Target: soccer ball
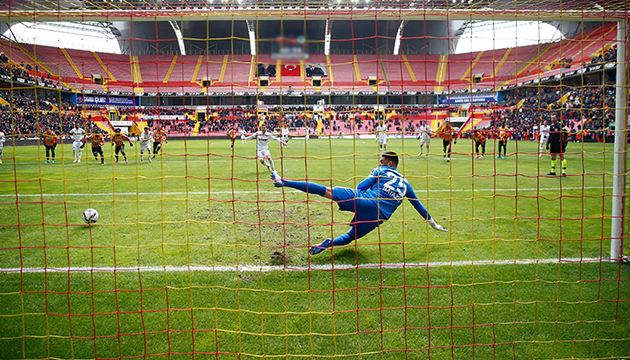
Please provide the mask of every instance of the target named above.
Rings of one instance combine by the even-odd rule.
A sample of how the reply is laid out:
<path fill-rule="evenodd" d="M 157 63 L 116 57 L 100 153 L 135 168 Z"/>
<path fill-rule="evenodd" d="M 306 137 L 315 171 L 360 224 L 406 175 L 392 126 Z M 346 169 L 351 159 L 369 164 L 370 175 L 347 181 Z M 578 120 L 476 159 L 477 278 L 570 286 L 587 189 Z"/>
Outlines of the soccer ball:
<path fill-rule="evenodd" d="M 97 210 L 89 208 L 90 209 L 86 209 L 83 213 L 83 220 L 88 224 L 95 223 L 97 222 L 99 218 L 99 214 Z"/>

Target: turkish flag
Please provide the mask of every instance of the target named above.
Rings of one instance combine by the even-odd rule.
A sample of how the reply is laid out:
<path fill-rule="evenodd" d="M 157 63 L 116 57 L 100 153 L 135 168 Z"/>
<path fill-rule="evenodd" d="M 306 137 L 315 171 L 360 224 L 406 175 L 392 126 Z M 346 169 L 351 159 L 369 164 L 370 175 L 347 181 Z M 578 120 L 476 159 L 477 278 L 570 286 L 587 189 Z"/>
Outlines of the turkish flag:
<path fill-rule="evenodd" d="M 282 67 L 281 71 L 281 75 L 282 77 L 289 76 L 295 76 L 299 77 L 301 74 L 300 64 L 284 64 Z"/>

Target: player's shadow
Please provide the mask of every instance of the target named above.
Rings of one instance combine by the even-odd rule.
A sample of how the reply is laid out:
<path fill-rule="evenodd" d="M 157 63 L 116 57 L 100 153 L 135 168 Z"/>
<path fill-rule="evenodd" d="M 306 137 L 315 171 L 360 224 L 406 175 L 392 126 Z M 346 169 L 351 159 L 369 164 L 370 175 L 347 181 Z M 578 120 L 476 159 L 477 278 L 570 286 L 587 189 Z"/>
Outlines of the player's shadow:
<path fill-rule="evenodd" d="M 354 247 L 345 248 L 333 251 L 333 255 L 332 256 L 335 262 L 344 263 L 349 264 L 366 263 L 370 260 L 365 256 L 364 256 L 360 248 L 358 249 Z"/>

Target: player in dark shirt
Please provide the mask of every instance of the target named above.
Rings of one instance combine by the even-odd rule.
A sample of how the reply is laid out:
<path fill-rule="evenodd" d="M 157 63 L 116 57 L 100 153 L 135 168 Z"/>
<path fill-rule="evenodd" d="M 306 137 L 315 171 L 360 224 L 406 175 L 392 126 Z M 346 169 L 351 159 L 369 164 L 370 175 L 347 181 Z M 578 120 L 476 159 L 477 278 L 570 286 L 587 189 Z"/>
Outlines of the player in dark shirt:
<path fill-rule="evenodd" d="M 566 176 L 567 163 L 564 155 L 568 141 L 568 133 L 563 128 L 561 123 L 559 122 L 556 114 L 551 114 L 551 123 L 549 131 L 549 141 L 548 141 L 551 158 L 551 171 L 546 175 L 556 176 L 557 158 L 561 159 L 562 170 L 561 176 Z"/>

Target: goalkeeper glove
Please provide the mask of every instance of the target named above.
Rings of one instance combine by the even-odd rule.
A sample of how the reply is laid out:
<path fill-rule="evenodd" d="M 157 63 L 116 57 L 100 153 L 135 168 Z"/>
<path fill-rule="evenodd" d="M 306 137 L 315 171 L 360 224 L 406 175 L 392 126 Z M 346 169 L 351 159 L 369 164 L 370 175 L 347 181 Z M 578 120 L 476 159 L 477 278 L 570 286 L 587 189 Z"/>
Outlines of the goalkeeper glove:
<path fill-rule="evenodd" d="M 80 149 L 83 149 L 85 145 L 86 144 L 82 144 L 80 147 Z"/>
<path fill-rule="evenodd" d="M 133 143 L 130 143 L 130 146 L 133 147 L 134 146 Z"/>
<path fill-rule="evenodd" d="M 434 229 L 439 231 L 443 231 L 447 232 L 449 230 L 436 223 L 434 219 L 430 219 L 429 222 L 430 226 Z"/>

